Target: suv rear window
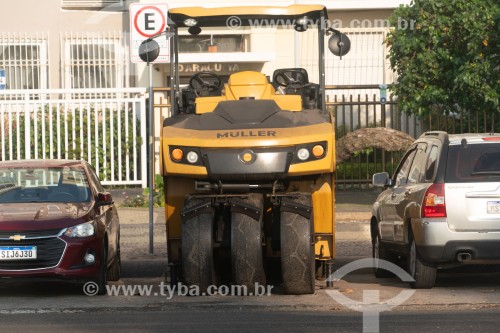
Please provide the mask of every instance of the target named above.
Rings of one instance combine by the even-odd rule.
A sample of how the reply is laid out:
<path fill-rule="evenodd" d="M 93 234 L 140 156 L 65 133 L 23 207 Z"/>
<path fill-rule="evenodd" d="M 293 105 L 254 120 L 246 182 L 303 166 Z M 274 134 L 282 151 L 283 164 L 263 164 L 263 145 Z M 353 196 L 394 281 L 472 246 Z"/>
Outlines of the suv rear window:
<path fill-rule="evenodd" d="M 454 145 L 449 147 L 448 159 L 446 169 L 445 182 L 450 183 L 470 183 L 496 181 L 500 181 L 500 142 L 498 143 L 491 143 L 469 144 L 465 147 L 461 145 Z"/>

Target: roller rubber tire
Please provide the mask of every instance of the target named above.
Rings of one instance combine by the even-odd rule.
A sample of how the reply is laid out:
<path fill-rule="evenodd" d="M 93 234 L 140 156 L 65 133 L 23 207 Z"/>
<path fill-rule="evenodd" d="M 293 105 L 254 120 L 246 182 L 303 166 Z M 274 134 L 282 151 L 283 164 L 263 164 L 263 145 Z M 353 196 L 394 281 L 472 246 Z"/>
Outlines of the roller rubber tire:
<path fill-rule="evenodd" d="M 231 258 L 233 283 L 240 286 L 246 286 L 249 292 L 254 292 L 256 284 L 263 286 L 267 283 L 264 268 L 262 247 L 263 237 L 263 228 L 262 224 L 263 212 L 263 198 L 262 194 L 250 194 L 246 199 L 238 199 L 245 203 L 259 208 L 261 213 L 258 221 L 244 214 L 233 212 L 231 214 Z"/>
<path fill-rule="evenodd" d="M 281 212 L 280 220 L 281 236 L 281 254 L 282 276 L 285 293 L 290 294 L 311 294 L 315 292 L 315 258 L 313 236 L 313 225 L 311 220 L 297 214 L 288 212 Z M 310 195 L 303 195 L 293 200 L 300 204 L 311 206 L 311 200 Z"/>
<path fill-rule="evenodd" d="M 182 271 L 185 284 L 192 286 L 198 286 L 201 292 L 206 291 L 209 286 L 215 284 L 213 256 L 213 214 L 208 213 L 199 215 L 183 222 L 182 229 Z M 206 201 L 199 199 L 186 200 L 185 207 L 188 208 L 199 205 Z"/>

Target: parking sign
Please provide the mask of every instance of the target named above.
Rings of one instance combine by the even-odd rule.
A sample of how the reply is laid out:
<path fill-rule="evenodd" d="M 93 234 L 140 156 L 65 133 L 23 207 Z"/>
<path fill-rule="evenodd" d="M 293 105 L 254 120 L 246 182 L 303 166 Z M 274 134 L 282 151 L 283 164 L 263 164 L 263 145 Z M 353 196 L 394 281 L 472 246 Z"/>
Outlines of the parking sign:
<path fill-rule="evenodd" d="M 130 16 L 130 49 L 131 61 L 135 63 L 143 63 L 139 56 L 139 45 L 145 40 L 164 31 L 167 26 L 168 10 L 167 4 L 148 4 L 132 3 L 129 8 Z M 170 61 L 169 52 L 169 45 L 167 37 L 163 36 L 155 39 L 158 43 L 160 47 L 160 54 L 154 63 L 166 63 Z"/>

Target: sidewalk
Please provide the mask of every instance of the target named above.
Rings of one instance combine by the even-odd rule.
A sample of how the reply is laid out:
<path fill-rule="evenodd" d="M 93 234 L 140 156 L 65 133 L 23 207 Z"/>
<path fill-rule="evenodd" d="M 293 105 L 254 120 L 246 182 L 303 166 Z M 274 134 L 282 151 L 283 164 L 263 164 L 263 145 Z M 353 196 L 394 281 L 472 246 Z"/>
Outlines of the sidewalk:
<path fill-rule="evenodd" d="M 336 190 L 335 195 L 335 211 L 336 221 L 350 221 L 354 220 L 359 221 L 369 221 L 372 215 L 372 206 L 381 190 L 369 189 L 367 190 Z"/>

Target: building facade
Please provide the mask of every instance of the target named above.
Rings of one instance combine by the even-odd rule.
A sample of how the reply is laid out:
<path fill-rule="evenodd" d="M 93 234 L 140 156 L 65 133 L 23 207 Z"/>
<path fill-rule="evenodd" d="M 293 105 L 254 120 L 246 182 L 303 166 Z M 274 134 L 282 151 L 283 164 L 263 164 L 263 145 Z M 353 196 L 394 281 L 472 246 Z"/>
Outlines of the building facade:
<path fill-rule="evenodd" d="M 148 85 L 144 66 L 131 64 L 129 58 L 129 0 L 59 0 L 53 1 L 19 0 L 5 2 L 2 6 L 3 12 L 12 14 L 3 16 L 0 22 L 0 67 L 5 70 L 6 89 L 95 88 L 122 88 Z M 308 44 L 313 37 L 310 33 L 300 34 L 277 29 L 272 33 L 267 29 L 252 28 L 227 32 L 212 30 L 197 36 L 184 36 L 181 47 L 181 75 L 187 77 L 199 68 L 213 71 L 223 76 L 239 70 L 257 70 L 269 73 L 280 67 L 303 67 L 312 72 L 317 71 L 314 57 Z M 352 52 L 341 60 L 331 57 L 327 57 L 327 84 L 359 84 L 390 83 L 394 79 L 387 67 L 385 46 L 382 42 L 389 25 L 386 20 L 396 6 L 409 1 L 388 0 L 375 2 L 363 0 L 316 1 L 327 6 L 331 25 L 345 32 L 352 38 Z M 213 7 L 227 5 L 227 1 L 211 1 L 207 2 L 172 0 L 166 3 L 171 8 L 182 6 L 202 6 Z M 154 73 L 154 86 L 163 86 L 167 84 L 168 65 L 158 64 Z M 267 5 L 268 1 L 256 0 L 251 2 L 245 1 L 232 1 L 230 5 Z M 295 3 L 310 3 L 310 1 L 290 1 L 276 0 L 272 5 L 289 5 Z M 145 0 L 140 3 L 159 3 Z"/>

